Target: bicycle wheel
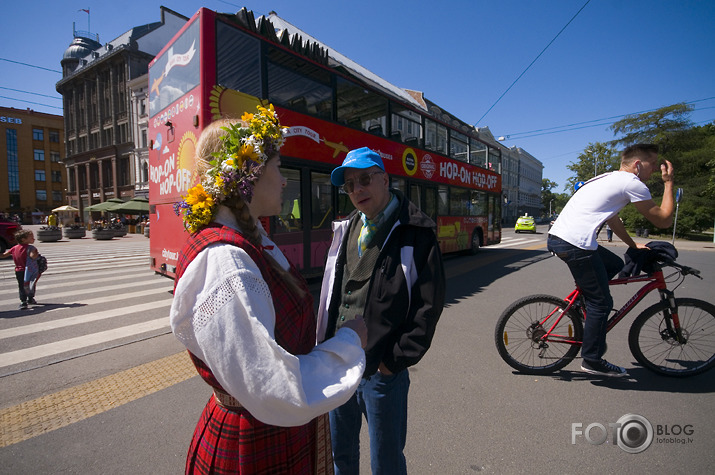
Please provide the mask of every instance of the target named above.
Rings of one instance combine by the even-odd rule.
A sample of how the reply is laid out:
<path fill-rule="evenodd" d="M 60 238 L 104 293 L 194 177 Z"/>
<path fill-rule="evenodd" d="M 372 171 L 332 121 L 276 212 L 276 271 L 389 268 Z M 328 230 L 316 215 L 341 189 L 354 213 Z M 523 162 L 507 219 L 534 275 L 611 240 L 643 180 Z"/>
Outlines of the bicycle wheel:
<path fill-rule="evenodd" d="M 712 368 L 715 364 L 715 305 L 697 299 L 687 298 L 675 298 L 679 319 L 685 343 L 678 342 L 674 333 L 666 324 L 666 311 L 669 307 L 666 302 L 661 302 L 646 309 L 636 318 L 629 332 L 629 346 L 634 357 L 643 366 L 659 374 L 675 377 L 685 377 L 700 374 Z"/>
<path fill-rule="evenodd" d="M 495 342 L 501 358 L 513 368 L 527 374 L 548 374 L 567 366 L 578 353 L 583 334 L 583 319 L 572 309 L 558 320 L 567 304 L 562 299 L 547 295 L 534 295 L 520 299 L 509 306 L 499 318 L 495 331 Z"/>

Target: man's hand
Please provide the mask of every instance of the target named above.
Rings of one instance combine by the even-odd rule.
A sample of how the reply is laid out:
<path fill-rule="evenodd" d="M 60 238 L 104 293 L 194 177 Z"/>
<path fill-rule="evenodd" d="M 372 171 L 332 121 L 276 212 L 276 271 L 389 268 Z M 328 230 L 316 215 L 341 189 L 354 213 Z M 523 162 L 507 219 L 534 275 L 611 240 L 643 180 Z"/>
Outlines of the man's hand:
<path fill-rule="evenodd" d="M 378 370 L 380 373 L 388 376 L 393 374 L 385 365 L 384 363 L 380 363 Z"/>
<path fill-rule="evenodd" d="M 674 170 L 671 162 L 665 159 L 665 163 L 661 164 L 660 166 L 662 177 L 663 182 L 672 182 L 674 175 Z"/>

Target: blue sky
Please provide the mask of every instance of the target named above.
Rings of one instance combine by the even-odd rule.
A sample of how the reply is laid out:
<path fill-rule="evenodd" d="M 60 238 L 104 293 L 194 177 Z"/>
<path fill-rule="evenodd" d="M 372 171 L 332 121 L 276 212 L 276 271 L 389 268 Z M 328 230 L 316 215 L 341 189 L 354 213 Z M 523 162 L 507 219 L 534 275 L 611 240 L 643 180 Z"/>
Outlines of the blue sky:
<path fill-rule="evenodd" d="M 328 45 L 399 87 L 423 91 L 430 100 L 467 122 L 489 127 L 495 137 L 506 136 L 505 145 L 522 147 L 544 164 L 544 176 L 558 183 L 560 192 L 571 173 L 566 168 L 590 143 L 614 138 L 607 125 L 627 114 L 638 113 L 679 102 L 693 102 L 696 109 L 690 118 L 696 125 L 715 121 L 715 2 L 708 0 L 591 0 L 561 34 L 553 40 L 588 0 L 466 0 L 456 1 L 392 0 L 349 2 L 341 0 L 296 1 L 292 0 L 207 0 L 202 2 L 185 0 L 51 1 L 29 0 L 4 4 L 0 33 L 0 105 L 61 114 L 61 100 L 53 87 L 62 74 L 11 62 L 16 61 L 59 71 L 61 57 L 72 40 L 72 22 L 78 30 L 88 30 L 86 8 L 91 12 L 89 29 L 107 43 L 133 26 L 159 21 L 161 4 L 189 17 L 201 6 L 230 13 L 245 5 L 258 16 L 272 10 Z M 553 39 L 552 43 L 495 106 L 496 101 Z"/>

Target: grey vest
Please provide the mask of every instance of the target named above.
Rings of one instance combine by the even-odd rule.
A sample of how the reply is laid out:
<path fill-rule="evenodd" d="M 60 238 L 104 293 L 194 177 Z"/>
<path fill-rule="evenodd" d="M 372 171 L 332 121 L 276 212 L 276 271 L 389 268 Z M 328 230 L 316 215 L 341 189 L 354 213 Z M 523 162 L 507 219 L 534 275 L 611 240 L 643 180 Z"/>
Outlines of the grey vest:
<path fill-rule="evenodd" d="M 336 325 L 336 329 L 340 328 L 344 322 L 355 318 L 359 315 L 363 315 L 371 276 L 381 249 L 398 213 L 393 213 L 392 219 L 387 219 L 376 232 L 371 241 L 363 253 L 362 257 L 358 257 L 358 239 L 362 225 L 362 220 L 358 218 L 354 220 L 349 229 L 349 234 L 347 239 L 346 260 L 342 282 L 340 307 Z"/>

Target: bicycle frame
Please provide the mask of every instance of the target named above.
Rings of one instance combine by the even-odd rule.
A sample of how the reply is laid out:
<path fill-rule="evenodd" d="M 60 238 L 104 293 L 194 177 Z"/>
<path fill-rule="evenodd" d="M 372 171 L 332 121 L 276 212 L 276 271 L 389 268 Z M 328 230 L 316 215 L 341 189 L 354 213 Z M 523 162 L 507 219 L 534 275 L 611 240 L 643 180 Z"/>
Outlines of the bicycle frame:
<path fill-rule="evenodd" d="M 651 274 L 609 280 L 609 286 L 624 285 L 642 282 L 646 283 L 619 309 L 607 320 L 607 333 L 616 325 L 644 298 L 654 290 L 658 290 L 662 300 L 671 300 L 671 310 L 675 309 L 673 292 L 669 291 L 661 268 Z M 581 346 L 581 341 L 573 339 L 572 335 L 563 335 L 552 333 L 565 313 L 569 312 L 576 303 L 581 293 L 580 289 L 576 288 L 564 300 L 568 305 L 562 309 L 556 309 L 544 318 L 540 323 L 544 327 L 557 310 L 561 313 L 555 321 L 541 338 L 542 341 L 546 341 Z M 677 312 L 671 312 L 671 317 L 677 329 L 678 336 L 682 338 L 680 334 L 680 327 L 677 317 Z M 668 330 L 672 331 L 670 319 L 667 323 Z"/>

